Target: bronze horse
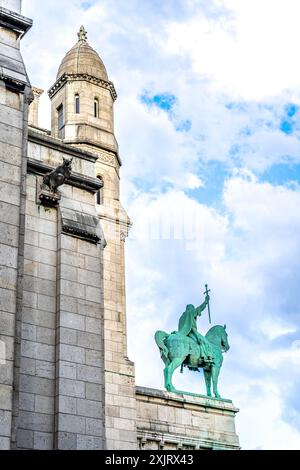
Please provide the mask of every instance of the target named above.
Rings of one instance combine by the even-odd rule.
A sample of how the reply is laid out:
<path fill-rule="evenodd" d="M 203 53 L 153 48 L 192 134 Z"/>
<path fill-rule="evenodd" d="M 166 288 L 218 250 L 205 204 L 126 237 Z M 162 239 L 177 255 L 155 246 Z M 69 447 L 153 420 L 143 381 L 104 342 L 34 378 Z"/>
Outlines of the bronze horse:
<path fill-rule="evenodd" d="M 164 378 L 165 388 L 169 391 L 176 391 L 172 383 L 172 377 L 175 370 L 180 366 L 186 366 L 193 370 L 203 368 L 207 392 L 207 396 L 211 397 L 211 382 L 213 386 L 213 391 L 216 398 L 221 398 L 218 392 L 218 379 L 223 360 L 222 353 L 229 350 L 228 337 L 226 330 L 226 326 L 216 325 L 207 332 L 205 336 L 209 343 L 213 352 L 214 360 L 210 363 L 203 361 L 200 355 L 200 346 L 194 339 L 177 332 L 169 334 L 159 330 L 155 334 L 155 340 L 160 350 L 161 356 L 165 364 L 164 373 Z M 198 358 L 197 368 L 189 362 L 191 356 Z"/>

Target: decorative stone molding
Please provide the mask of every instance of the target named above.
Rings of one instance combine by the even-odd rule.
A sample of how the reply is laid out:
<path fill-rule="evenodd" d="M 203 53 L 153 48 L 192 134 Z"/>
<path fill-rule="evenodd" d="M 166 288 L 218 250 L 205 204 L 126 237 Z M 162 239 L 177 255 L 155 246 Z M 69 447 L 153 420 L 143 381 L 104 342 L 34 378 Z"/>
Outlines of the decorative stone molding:
<path fill-rule="evenodd" d="M 167 433 L 160 433 L 160 434 L 155 431 L 138 429 L 138 440 L 140 444 L 140 449 L 144 449 L 147 444 L 153 449 L 157 447 L 162 450 L 168 450 L 168 446 L 171 445 L 172 447 L 176 446 L 177 450 L 184 450 L 185 448 L 189 448 L 194 450 L 205 449 L 207 450 L 215 448 L 212 443 L 209 443 L 201 439 L 192 438 L 188 436 L 180 436 L 175 434 Z M 226 446 L 221 448 L 225 451 Z M 229 445 L 227 449 L 231 449 Z M 153 444 L 157 444 L 153 446 Z"/>
<path fill-rule="evenodd" d="M 49 190 L 41 189 L 38 195 L 39 201 L 40 201 L 42 205 L 50 207 L 58 207 L 61 197 L 60 193 L 55 193 L 49 191 Z"/>
<path fill-rule="evenodd" d="M 0 67 L 0 80 L 3 80 L 5 84 L 6 87 L 11 89 L 15 91 L 23 93 L 26 85 L 26 82 L 17 79 L 6 74 L 3 68 L 4 67 Z"/>
<path fill-rule="evenodd" d="M 159 449 L 162 450 L 164 449 L 165 445 L 165 443 L 163 439 L 162 438 L 159 442 Z"/>
<path fill-rule="evenodd" d="M 92 146 L 88 140 L 86 143 L 80 142 L 81 143 L 76 143 L 76 147 L 80 148 L 80 146 L 82 146 L 97 155 L 97 159 L 102 162 L 113 166 L 118 170 L 119 166 L 121 166 L 122 162 L 118 152 L 117 152 L 108 145 L 107 146 L 102 143 L 100 149 L 96 150 L 97 147 L 94 145 Z M 70 142 L 69 143 L 74 144 L 74 142 Z M 67 143 L 69 142 L 65 141 Z"/>
<path fill-rule="evenodd" d="M 60 199 L 61 199 L 61 195 L 57 193 L 52 193 L 49 191 L 42 190 L 39 195 L 39 199 L 43 205 L 43 206 L 54 207 L 58 207 Z"/>
<path fill-rule="evenodd" d="M 114 166 L 116 162 L 115 155 L 111 153 L 105 152 L 99 152 L 98 155 L 98 160 L 106 164 L 109 164 Z"/>
<path fill-rule="evenodd" d="M 86 74 L 66 74 L 66 73 L 61 76 L 49 90 L 48 94 L 51 100 L 55 94 L 60 90 L 67 81 L 81 81 L 83 80 L 91 83 L 100 86 L 109 90 L 114 101 L 117 99 L 117 94 L 113 84 L 111 81 L 106 81 L 102 79 Z"/>
<path fill-rule="evenodd" d="M 57 208 L 61 199 L 61 194 L 58 190 L 56 194 L 52 192 L 43 184 L 43 177 L 38 175 L 36 179 L 36 204 L 41 204 L 44 206 L 48 207 Z"/>
<path fill-rule="evenodd" d="M 120 235 L 120 240 L 123 242 L 125 242 L 127 235 L 123 232 L 121 232 Z"/>

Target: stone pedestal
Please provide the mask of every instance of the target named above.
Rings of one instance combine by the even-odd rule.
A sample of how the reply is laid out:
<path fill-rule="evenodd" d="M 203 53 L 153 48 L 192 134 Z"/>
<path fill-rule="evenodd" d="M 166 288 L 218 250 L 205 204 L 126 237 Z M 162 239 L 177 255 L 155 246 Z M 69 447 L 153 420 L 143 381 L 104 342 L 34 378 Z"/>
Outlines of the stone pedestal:
<path fill-rule="evenodd" d="M 235 428 L 235 414 L 239 411 L 230 400 L 222 400 L 200 396 L 174 393 L 148 388 L 136 387 L 137 407 L 137 422 L 138 448 L 147 450 L 152 449 L 158 450 L 187 449 L 236 450 L 240 449 L 239 440 Z"/>

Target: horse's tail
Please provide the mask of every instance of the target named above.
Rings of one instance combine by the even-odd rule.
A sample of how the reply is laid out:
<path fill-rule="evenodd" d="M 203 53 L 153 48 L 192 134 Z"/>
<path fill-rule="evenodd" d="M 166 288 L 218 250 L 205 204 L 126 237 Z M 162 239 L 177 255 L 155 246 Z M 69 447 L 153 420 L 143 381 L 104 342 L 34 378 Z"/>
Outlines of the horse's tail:
<path fill-rule="evenodd" d="M 161 356 L 164 361 L 164 362 L 169 360 L 168 357 L 169 351 L 165 343 L 166 339 L 168 338 L 169 334 L 163 331 L 157 330 L 154 336 L 155 340 L 155 341 L 160 350 Z"/>

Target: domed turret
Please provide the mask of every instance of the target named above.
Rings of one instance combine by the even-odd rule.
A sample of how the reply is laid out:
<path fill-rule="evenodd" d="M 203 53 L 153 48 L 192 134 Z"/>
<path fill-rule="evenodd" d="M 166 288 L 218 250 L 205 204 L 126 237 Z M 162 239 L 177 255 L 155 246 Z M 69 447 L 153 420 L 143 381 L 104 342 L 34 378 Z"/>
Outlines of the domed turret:
<path fill-rule="evenodd" d="M 57 80 L 65 74 L 86 74 L 96 78 L 108 81 L 108 77 L 106 69 L 101 59 L 95 50 L 87 43 L 87 34 L 84 27 L 81 26 L 78 36 L 78 41 L 66 55 L 62 61 L 57 74 Z"/>
<path fill-rule="evenodd" d="M 99 55 L 87 42 L 87 34 L 85 29 L 82 25 L 78 33 L 78 41 L 64 57 L 59 67 L 56 81 L 48 93 L 52 103 L 52 135 L 58 138 L 63 139 L 65 143 L 77 144 L 91 150 L 90 146 L 106 149 L 118 155 L 118 146 L 114 134 L 113 104 L 117 96 L 113 83 L 109 81 L 106 69 Z"/>

